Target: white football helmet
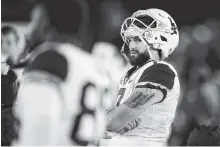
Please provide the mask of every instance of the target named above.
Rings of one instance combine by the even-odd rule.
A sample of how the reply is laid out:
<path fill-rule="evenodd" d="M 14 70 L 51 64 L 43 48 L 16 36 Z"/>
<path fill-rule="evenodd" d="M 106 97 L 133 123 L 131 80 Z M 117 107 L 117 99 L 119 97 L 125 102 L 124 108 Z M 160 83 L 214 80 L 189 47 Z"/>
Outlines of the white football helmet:
<path fill-rule="evenodd" d="M 178 45 L 179 41 L 179 34 L 177 26 L 175 22 L 171 16 L 166 12 L 162 10 L 154 8 L 149 9 L 145 10 L 140 10 L 136 12 L 130 17 L 126 19 L 122 25 L 121 30 L 121 37 L 126 44 L 122 45 L 124 46 L 122 48 L 122 52 L 125 56 L 127 51 L 125 51 L 125 45 L 127 44 L 128 46 L 128 38 L 131 37 L 138 37 L 145 43 L 152 45 L 152 49 L 159 50 L 161 54 L 161 60 L 163 60 L 167 58 L 175 49 Z M 151 49 L 148 50 L 150 57 L 151 59 L 152 57 Z"/>

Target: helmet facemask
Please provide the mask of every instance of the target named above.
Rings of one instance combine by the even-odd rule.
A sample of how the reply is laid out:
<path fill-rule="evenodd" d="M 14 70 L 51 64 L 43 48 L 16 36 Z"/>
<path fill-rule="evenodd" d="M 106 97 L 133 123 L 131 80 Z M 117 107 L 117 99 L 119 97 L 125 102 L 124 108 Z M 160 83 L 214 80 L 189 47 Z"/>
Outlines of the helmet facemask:
<path fill-rule="evenodd" d="M 129 46 L 128 42 L 128 38 L 131 37 L 139 37 L 141 41 L 145 44 L 149 46 L 149 45 L 152 46 L 148 50 L 149 56 L 150 54 L 150 59 L 152 59 L 152 50 L 154 50 L 158 51 L 158 55 L 160 56 L 160 59 L 164 59 L 163 54 L 160 52 L 162 51 L 160 47 L 162 46 L 160 45 L 166 45 L 166 42 L 164 42 L 164 44 L 162 44 L 163 38 L 166 41 L 166 38 L 157 34 L 158 30 L 159 31 L 165 32 L 166 25 L 162 22 L 156 19 L 148 14 L 140 15 L 137 17 L 134 16 L 139 12 L 137 12 L 134 15 L 133 13 L 132 17 L 127 18 L 122 25 L 121 32 L 121 36 L 124 42 Z M 158 37 L 159 35 L 160 37 L 160 38 Z"/>

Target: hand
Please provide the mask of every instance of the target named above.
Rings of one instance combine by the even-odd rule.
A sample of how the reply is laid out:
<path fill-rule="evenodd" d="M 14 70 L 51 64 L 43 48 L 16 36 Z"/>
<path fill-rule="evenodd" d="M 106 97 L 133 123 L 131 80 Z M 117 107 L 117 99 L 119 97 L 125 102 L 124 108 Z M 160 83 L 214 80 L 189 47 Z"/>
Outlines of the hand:
<path fill-rule="evenodd" d="M 115 107 L 116 106 L 112 105 L 105 110 L 105 114 L 107 114 L 115 109 Z"/>
<path fill-rule="evenodd" d="M 111 139 L 112 138 L 106 131 L 103 137 L 103 139 Z"/>
<path fill-rule="evenodd" d="M 128 131 L 131 130 L 132 130 L 138 126 L 142 119 L 140 118 L 138 118 L 132 121 L 128 124 L 126 125 L 128 126 L 126 126 L 121 130 L 118 132 L 116 133 L 123 134 Z"/>

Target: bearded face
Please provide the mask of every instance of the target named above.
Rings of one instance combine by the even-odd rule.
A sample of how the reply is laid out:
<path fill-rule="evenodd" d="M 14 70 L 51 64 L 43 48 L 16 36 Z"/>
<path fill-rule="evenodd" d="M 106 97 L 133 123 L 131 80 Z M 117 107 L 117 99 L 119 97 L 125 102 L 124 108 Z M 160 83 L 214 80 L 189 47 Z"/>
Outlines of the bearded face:
<path fill-rule="evenodd" d="M 130 52 L 130 53 L 128 57 L 131 65 L 134 66 L 138 66 L 146 62 L 150 59 L 149 54 L 146 50 L 144 53 L 142 53 L 138 52 L 138 51 L 134 53 L 134 51 Z"/>
<path fill-rule="evenodd" d="M 141 41 L 138 37 L 130 39 L 129 40 L 128 44 L 129 50 L 128 57 L 129 61 L 132 66 L 138 66 L 146 62 L 150 59 L 150 56 L 148 52 L 148 47 L 150 46 L 146 46 L 146 44 Z"/>

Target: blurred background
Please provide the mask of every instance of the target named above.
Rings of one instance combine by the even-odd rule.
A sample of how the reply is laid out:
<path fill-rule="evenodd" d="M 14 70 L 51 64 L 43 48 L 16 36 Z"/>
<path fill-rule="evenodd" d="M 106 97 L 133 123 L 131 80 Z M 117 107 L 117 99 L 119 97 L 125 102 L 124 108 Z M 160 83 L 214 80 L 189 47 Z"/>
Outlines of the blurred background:
<path fill-rule="evenodd" d="M 98 39 L 98 42 L 107 42 L 114 46 L 113 48 L 117 50 L 117 56 L 120 56 L 120 49 L 123 43 L 120 34 L 120 28 L 125 18 L 140 9 L 154 8 L 153 7 L 162 9 L 169 13 L 174 19 L 179 27 L 180 37 L 179 45 L 172 55 L 169 57 L 168 61 L 172 63 L 177 70 L 181 80 L 182 93 L 186 94 L 190 90 L 195 89 L 201 86 L 201 84 L 208 80 L 215 75 L 220 68 L 220 19 L 219 0 L 174 0 L 164 1 L 166 0 L 101 0 L 101 13 L 102 11 L 101 21 Z M 16 25 L 23 34 L 24 32 L 27 42 L 26 48 L 29 52 L 42 42 L 45 32 L 33 29 L 39 17 L 44 15 L 44 11 L 35 7 L 37 0 L 2 0 L 2 14 L 1 16 L 2 20 L 1 25 L 9 23 Z M 117 75 L 116 81 L 118 81 L 123 73 L 128 67 L 125 61 L 119 65 L 115 71 L 119 70 L 121 71 Z M 45 21 L 41 21 L 42 26 L 46 26 L 46 18 Z M 69 21 L 76 21 L 71 19 L 71 14 Z M 61 11 L 66 8 L 60 8 Z M 92 19 L 96 17 L 91 15 Z M 122 70 L 123 66 L 127 68 Z M 83 2 L 81 4 L 83 8 Z M 101 47 L 97 45 L 96 47 Z"/>
<path fill-rule="evenodd" d="M 220 66 L 220 11 L 219 0 L 150 0 L 103 0 L 100 8 L 102 12 L 100 28 L 98 39 L 99 42 L 107 42 L 114 46 L 113 48 L 117 50 L 117 55 L 113 55 L 105 60 L 111 61 L 115 56 L 120 57 L 123 61 L 123 57 L 120 54 L 120 49 L 123 43 L 120 34 L 120 28 L 125 18 L 129 16 L 136 11 L 140 9 L 157 8 L 162 9 L 169 13 L 175 20 L 179 28 L 180 40 L 179 45 L 172 55 L 169 57 L 168 61 L 176 68 L 181 80 L 182 96 L 186 96 L 190 99 L 197 96 L 192 93 L 198 90 L 206 82 L 220 86 L 220 71 L 219 73 Z M 21 32 L 25 34 L 27 44 L 26 48 L 30 52 L 35 49 L 36 46 L 42 42 L 41 38 L 44 36 L 44 32 L 40 32 L 33 29 L 37 19 L 44 13 L 41 9 L 33 8 L 37 1 L 38 0 L 1 0 L 2 7 L 1 12 L 1 24 L 13 24 L 18 27 Z M 112 76 L 115 80 L 115 86 L 118 83 L 120 78 L 128 67 L 125 60 L 111 72 Z M 219 92 L 211 92 L 208 88 L 204 95 L 212 95 L 215 97 L 219 97 Z M 109 47 L 109 44 L 100 45 L 94 46 L 94 48 L 105 48 L 105 45 Z M 73 21 L 70 14 L 70 21 Z M 43 27 L 43 23 L 47 23 L 46 20 L 45 22 L 41 22 Z M 101 54 L 105 57 L 103 54 L 108 54 L 108 52 Z M 66 8 L 60 8 L 61 11 Z M 97 16 L 91 16 L 95 18 Z M 117 60 L 118 64 L 119 60 Z"/>
<path fill-rule="evenodd" d="M 159 0 L 103 0 L 102 5 L 103 16 L 102 27 L 99 37 L 99 41 L 106 41 L 115 45 L 119 51 L 122 44 L 122 40 L 120 36 L 120 27 L 125 18 L 132 14 L 134 12 L 139 9 L 145 9 L 154 7 L 162 9 L 168 12 L 175 19 L 180 31 L 180 42 L 178 47 L 169 59 L 177 69 L 180 75 L 185 84 L 188 84 L 193 87 L 204 78 L 220 67 L 220 49 L 218 49 L 220 46 L 219 40 L 220 34 L 220 17 L 218 0 L 200 0 L 199 2 L 196 0 L 171 0 L 167 1 Z M 42 12 L 32 9 L 37 0 L 2 0 L 2 24 L 8 23 L 12 23 L 19 27 L 20 30 L 25 34 L 27 38 L 33 38 L 31 32 L 34 19 L 32 21 L 30 15 L 41 15 Z M 38 41 L 34 41 L 34 39 L 29 39 L 28 45 L 33 48 L 32 44 L 37 44 Z M 194 77 L 199 75 L 203 77 Z M 70 17 L 70 21 L 73 21 Z M 197 74 L 194 72 L 200 72 Z"/>

